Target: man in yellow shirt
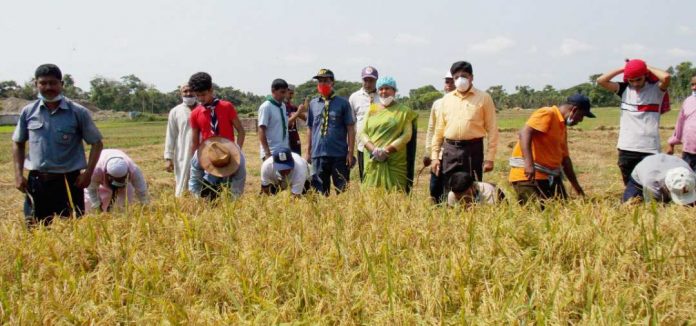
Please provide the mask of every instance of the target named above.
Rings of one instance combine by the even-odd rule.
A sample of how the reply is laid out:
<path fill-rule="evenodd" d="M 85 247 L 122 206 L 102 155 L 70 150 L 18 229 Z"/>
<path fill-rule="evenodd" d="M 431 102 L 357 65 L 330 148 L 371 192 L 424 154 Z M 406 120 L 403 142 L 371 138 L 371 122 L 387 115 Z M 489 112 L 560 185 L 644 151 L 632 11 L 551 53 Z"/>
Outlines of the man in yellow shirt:
<path fill-rule="evenodd" d="M 583 121 L 584 117 L 592 118 L 596 117 L 590 111 L 590 102 L 588 98 L 580 94 L 569 96 L 565 103 L 559 106 L 546 107 L 538 109 L 533 113 L 519 133 L 519 139 L 513 150 L 512 155 L 509 161 L 511 168 L 508 179 L 517 193 L 519 202 L 523 204 L 533 198 L 547 199 L 557 197 L 566 199 L 567 195 L 561 179 L 564 173 L 579 196 L 584 196 L 584 192 L 578 183 L 568 151 L 567 140 L 567 126 L 573 126 Z"/>
<path fill-rule="evenodd" d="M 436 120 L 431 149 L 432 172 L 438 176 L 441 172 L 444 177 L 443 184 L 447 186 L 449 178 L 454 172 L 465 172 L 473 175 L 477 181 L 482 181 L 482 172 L 488 172 L 493 170 L 498 140 L 498 133 L 496 113 L 496 109 L 490 94 L 472 87 L 473 71 L 471 64 L 465 61 L 454 62 L 450 71 L 455 82 L 456 90 L 445 95 L 442 100 L 442 105 Z M 484 136 L 488 138 L 488 145 L 485 157 L 483 140 Z M 439 157 L 442 150 L 442 158 Z M 445 194 L 450 190 L 446 189 Z"/>

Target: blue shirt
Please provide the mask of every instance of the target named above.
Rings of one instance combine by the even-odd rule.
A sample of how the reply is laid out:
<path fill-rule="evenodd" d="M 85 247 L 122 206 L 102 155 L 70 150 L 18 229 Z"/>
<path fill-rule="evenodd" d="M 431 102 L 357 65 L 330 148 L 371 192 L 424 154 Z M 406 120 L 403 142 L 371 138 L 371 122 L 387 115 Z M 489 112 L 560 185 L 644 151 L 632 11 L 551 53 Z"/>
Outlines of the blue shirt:
<path fill-rule="evenodd" d="M 322 137 L 322 126 L 324 122 L 323 114 L 325 103 L 323 97 L 316 97 L 310 101 L 308 113 L 307 124 L 311 128 L 312 136 L 312 158 L 325 157 L 346 157 L 348 153 L 347 133 L 348 127 L 355 124 L 354 118 L 350 104 L 344 97 L 334 96 L 329 100 L 328 117 L 328 124 L 326 134 Z"/>
<path fill-rule="evenodd" d="M 259 144 L 260 148 L 260 157 L 269 156 L 283 148 L 289 148 L 288 120 L 285 105 L 280 102 L 280 107 L 270 101 L 266 100 L 261 105 L 258 110 L 258 127 L 265 126 L 266 128 L 266 138 L 269 148 L 272 153 L 264 153 L 263 145 Z"/>
<path fill-rule="evenodd" d="M 63 99 L 58 108 L 51 112 L 44 104 L 41 99 L 29 104 L 22 109 L 12 140 L 17 143 L 23 143 L 29 140 L 29 150 L 25 160 L 24 167 L 29 170 L 35 170 L 52 173 L 65 173 L 83 169 L 87 167 L 83 140 L 89 144 L 94 144 L 101 140 L 102 136 L 93 121 L 87 109 L 82 106 L 67 99 Z"/>

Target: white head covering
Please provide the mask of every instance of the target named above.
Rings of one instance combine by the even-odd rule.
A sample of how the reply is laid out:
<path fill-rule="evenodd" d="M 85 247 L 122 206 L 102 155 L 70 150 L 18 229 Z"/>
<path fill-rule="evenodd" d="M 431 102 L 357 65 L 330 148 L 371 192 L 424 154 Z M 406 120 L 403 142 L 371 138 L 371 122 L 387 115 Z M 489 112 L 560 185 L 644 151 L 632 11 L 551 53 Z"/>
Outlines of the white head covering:
<path fill-rule="evenodd" d="M 128 164 L 123 158 L 119 157 L 115 157 L 108 160 L 106 167 L 106 173 L 111 176 L 115 178 L 120 178 L 125 176 L 128 172 Z"/>
<path fill-rule="evenodd" d="M 696 178 L 693 172 L 684 167 L 677 167 L 666 172 L 665 185 L 668 189 L 670 193 L 672 201 L 681 205 L 688 205 L 696 201 Z"/>

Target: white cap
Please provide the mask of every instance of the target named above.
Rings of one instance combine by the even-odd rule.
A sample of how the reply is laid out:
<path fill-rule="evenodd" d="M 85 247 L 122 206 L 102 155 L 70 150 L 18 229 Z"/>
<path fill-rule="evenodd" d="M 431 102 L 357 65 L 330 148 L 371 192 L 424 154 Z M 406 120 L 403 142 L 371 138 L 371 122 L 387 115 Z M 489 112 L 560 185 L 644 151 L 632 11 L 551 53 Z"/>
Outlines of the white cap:
<path fill-rule="evenodd" d="M 689 169 L 685 167 L 677 167 L 667 171 L 665 179 L 665 185 L 669 191 L 672 201 L 681 205 L 688 205 L 696 201 L 696 175 Z"/>
<path fill-rule="evenodd" d="M 446 79 L 448 78 L 452 79 L 453 78 L 452 73 L 448 70 L 444 78 Z"/>
<path fill-rule="evenodd" d="M 120 178 L 125 176 L 128 172 L 128 164 L 123 158 L 119 157 L 115 157 L 108 160 L 106 167 L 106 173 L 111 176 L 115 178 Z"/>

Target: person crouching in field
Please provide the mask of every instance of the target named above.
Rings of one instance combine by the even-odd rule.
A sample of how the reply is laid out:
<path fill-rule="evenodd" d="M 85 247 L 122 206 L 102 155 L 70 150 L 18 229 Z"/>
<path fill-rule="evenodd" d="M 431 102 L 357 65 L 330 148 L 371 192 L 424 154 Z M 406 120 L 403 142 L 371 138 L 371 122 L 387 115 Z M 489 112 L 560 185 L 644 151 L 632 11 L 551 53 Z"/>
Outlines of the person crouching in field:
<path fill-rule="evenodd" d="M 189 182 L 189 191 L 197 197 L 205 198 L 211 200 L 218 198 L 220 194 L 228 191 L 233 198 L 238 198 L 243 194 L 246 177 L 245 159 L 239 146 L 227 138 L 216 136 L 208 138 L 200 144 L 192 161 L 191 175 Z"/>
<path fill-rule="evenodd" d="M 670 110 L 666 103 L 666 92 L 670 83 L 670 75 L 665 71 L 652 67 L 647 66 L 645 62 L 637 59 L 627 61 L 624 67 L 613 70 L 604 74 L 597 79 L 597 84 L 621 97 L 619 135 L 617 147 L 618 151 L 618 163 L 624 184 L 627 184 L 631 173 L 634 168 L 643 158 L 652 154 L 659 153 L 661 148 L 659 132 L 660 115 Z M 612 78 L 623 73 L 623 82 L 611 82 Z"/>
<path fill-rule="evenodd" d="M 217 197 L 217 191 L 209 192 L 223 185 L 232 185 L 232 194 L 238 196 L 242 195 L 246 175 L 244 155 L 241 151 L 245 137 L 245 132 L 233 104 L 215 97 L 211 76 L 203 71 L 191 76 L 188 83 L 200 103 L 192 112 L 190 118 L 191 133 L 192 139 L 190 152 L 192 153 L 189 187 L 189 191 L 196 196 L 202 196 L 210 198 Z M 200 160 L 202 157 L 212 161 L 216 169 L 208 171 L 205 166 Z M 231 178 L 228 164 L 232 164 L 234 171 L 240 170 Z M 202 149 L 209 150 L 214 149 L 209 153 L 196 153 Z M 232 146 L 235 140 L 235 129 L 237 133 L 236 146 Z M 207 182 L 213 185 L 204 188 Z M 209 138 L 217 138 L 206 143 Z M 221 165 L 228 167 L 220 170 Z"/>
<path fill-rule="evenodd" d="M 696 175 L 686 161 L 674 156 L 660 153 L 649 156 L 645 158 L 639 163 L 635 167 L 631 174 L 622 199 L 623 203 L 648 199 L 660 202 L 673 202 L 680 205 L 688 205 L 693 206 L 696 201 Z"/>
<path fill-rule="evenodd" d="M 506 198 L 501 189 L 493 184 L 482 182 L 477 182 L 471 174 L 464 172 L 456 172 L 449 178 L 449 185 L 450 191 L 447 197 L 447 204 L 451 207 L 457 207 L 461 205 L 468 206 L 476 204 L 480 204 L 484 205 L 500 203 Z"/>
<path fill-rule="evenodd" d="M 546 107 L 536 110 L 527 121 L 525 126 L 519 131 L 519 139 L 513 150 L 509 163 L 511 167 L 508 179 L 517 193 L 518 202 L 523 204 L 534 198 L 541 199 L 559 198 L 564 199 L 568 196 L 561 180 L 564 173 L 579 196 L 585 196 L 584 192 L 577 180 L 569 154 L 567 143 L 567 126 L 573 126 L 583 121 L 584 117 L 592 118 L 596 117 L 590 110 L 591 105 L 589 99 L 583 95 L 577 94 L 568 97 L 565 103 L 559 106 Z"/>
<path fill-rule="evenodd" d="M 692 170 L 696 170 L 696 72 L 692 77 L 690 83 L 692 94 L 685 99 L 679 114 L 672 137 L 668 140 L 669 146 L 667 153 L 671 155 L 674 153 L 674 145 L 683 144 L 682 157 L 690 166 Z"/>
<path fill-rule="evenodd" d="M 275 195 L 281 191 L 289 188 L 293 196 L 300 196 L 306 194 L 310 187 L 310 179 L 308 163 L 298 154 L 293 152 L 288 148 L 282 148 L 272 153 L 274 154 L 263 162 L 261 168 L 261 192 L 264 194 L 271 194 Z"/>
<path fill-rule="evenodd" d="M 86 200 L 85 204 L 88 211 L 94 211 L 107 212 L 112 210 L 117 207 L 122 207 L 129 203 L 134 202 L 135 195 L 141 204 L 148 204 L 149 200 L 147 184 L 141 170 L 129 156 L 121 150 L 113 149 L 104 149 L 101 153 L 99 160 L 96 165 L 89 187 L 85 189 Z"/>
<path fill-rule="evenodd" d="M 103 146 L 102 136 L 93 121 L 87 109 L 63 96 L 63 87 L 62 72 L 55 64 L 43 64 L 35 70 L 35 85 L 39 93 L 39 99 L 22 108 L 17 125 L 12 137 L 15 180 L 16 188 L 26 194 L 24 206 L 25 221 L 29 227 L 36 223 L 49 224 L 55 215 L 66 217 L 71 216 L 80 217 L 84 210 L 84 188 L 88 186 Z M 83 141 L 91 145 L 89 160 L 85 159 Z M 27 140 L 30 144 L 28 156 L 24 153 Z M 23 171 L 26 167 L 29 171 L 28 176 L 24 178 Z"/>

